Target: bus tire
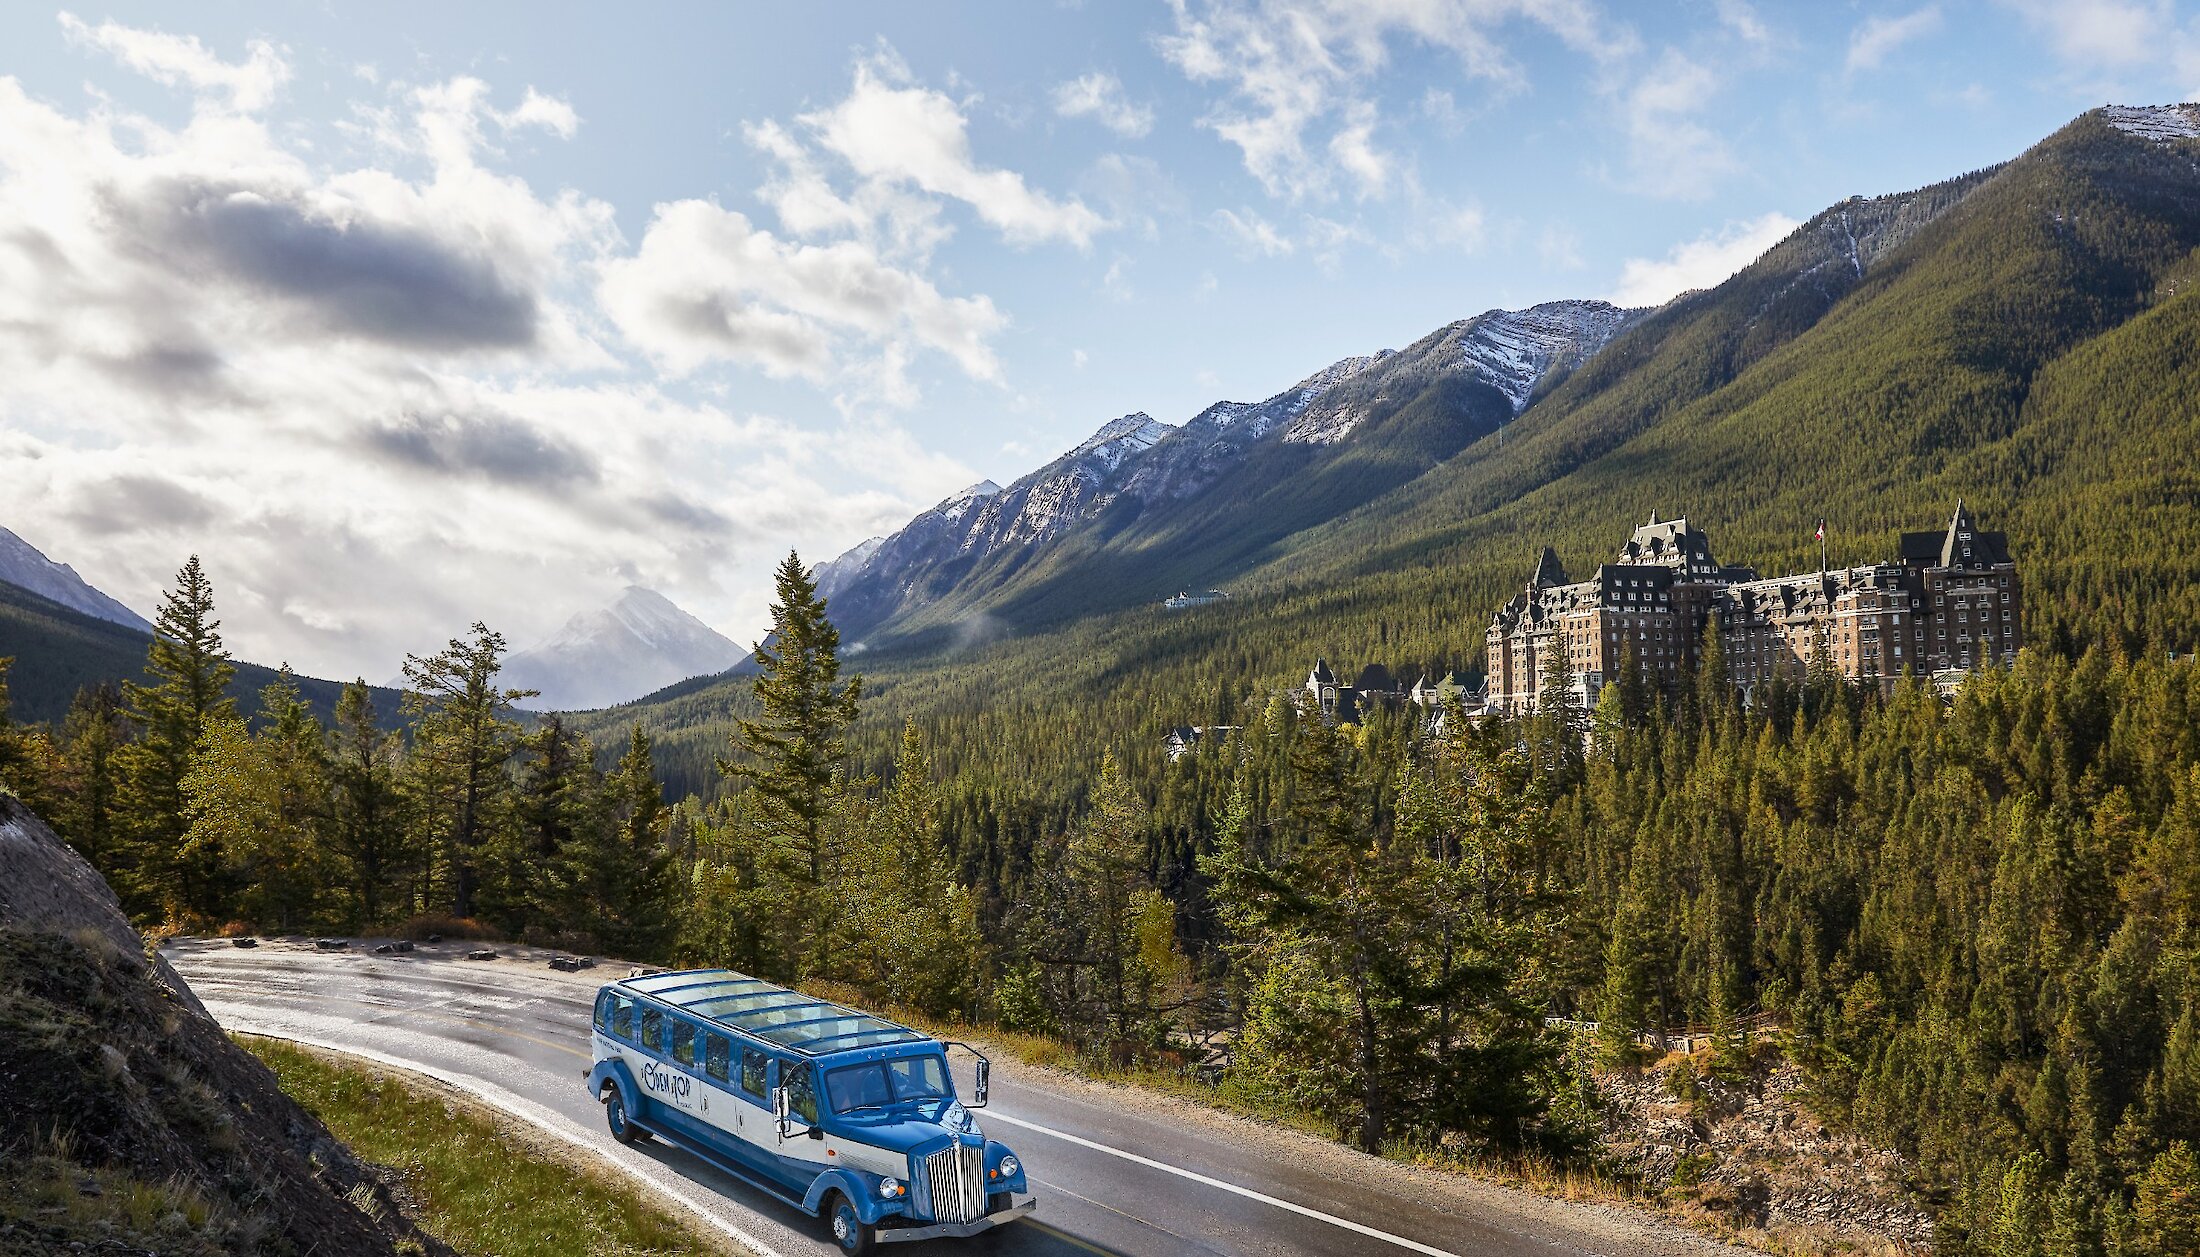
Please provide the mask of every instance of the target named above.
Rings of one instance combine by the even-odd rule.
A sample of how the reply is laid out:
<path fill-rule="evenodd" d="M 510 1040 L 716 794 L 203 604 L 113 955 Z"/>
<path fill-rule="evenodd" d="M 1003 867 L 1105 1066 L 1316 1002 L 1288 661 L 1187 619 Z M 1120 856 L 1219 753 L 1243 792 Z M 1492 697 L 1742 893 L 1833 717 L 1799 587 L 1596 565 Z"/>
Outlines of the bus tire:
<path fill-rule="evenodd" d="M 634 1123 L 618 1085 L 612 1084 L 605 1089 L 604 1103 L 606 1108 L 607 1122 L 612 1137 L 624 1146 L 648 1140 L 650 1134 Z"/>
<path fill-rule="evenodd" d="M 861 1257 L 876 1251 L 875 1227 L 862 1221 L 853 1204 L 842 1192 L 834 1191 L 828 1195 L 823 1213 L 831 1228 L 833 1240 L 842 1252 L 853 1257 Z"/>

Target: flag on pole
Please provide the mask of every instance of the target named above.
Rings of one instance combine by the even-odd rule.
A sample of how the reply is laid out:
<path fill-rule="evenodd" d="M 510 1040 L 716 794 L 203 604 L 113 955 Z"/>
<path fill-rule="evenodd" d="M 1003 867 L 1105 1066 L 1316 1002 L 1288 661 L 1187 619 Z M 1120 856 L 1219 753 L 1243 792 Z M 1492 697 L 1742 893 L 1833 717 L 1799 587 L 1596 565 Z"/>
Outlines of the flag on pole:
<path fill-rule="evenodd" d="M 1824 541 L 1826 534 L 1824 518 L 1818 518 L 1814 539 Z"/>

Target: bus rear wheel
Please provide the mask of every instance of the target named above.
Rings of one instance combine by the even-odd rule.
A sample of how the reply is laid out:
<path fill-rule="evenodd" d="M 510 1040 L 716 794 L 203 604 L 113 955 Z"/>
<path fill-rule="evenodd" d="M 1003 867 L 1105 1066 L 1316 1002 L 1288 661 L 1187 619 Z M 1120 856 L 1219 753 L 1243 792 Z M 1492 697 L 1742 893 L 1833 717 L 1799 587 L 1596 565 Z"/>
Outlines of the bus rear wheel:
<path fill-rule="evenodd" d="M 825 1212 L 831 1227 L 834 1240 L 842 1252 L 857 1257 L 872 1253 L 876 1247 L 875 1227 L 862 1221 L 851 1201 L 842 1193 L 834 1192 L 827 1201 Z"/>
<path fill-rule="evenodd" d="M 614 1084 L 606 1089 L 605 1103 L 608 1127 L 613 1138 L 619 1143 L 628 1145 L 648 1140 L 650 1133 L 634 1123 L 620 1089 Z"/>

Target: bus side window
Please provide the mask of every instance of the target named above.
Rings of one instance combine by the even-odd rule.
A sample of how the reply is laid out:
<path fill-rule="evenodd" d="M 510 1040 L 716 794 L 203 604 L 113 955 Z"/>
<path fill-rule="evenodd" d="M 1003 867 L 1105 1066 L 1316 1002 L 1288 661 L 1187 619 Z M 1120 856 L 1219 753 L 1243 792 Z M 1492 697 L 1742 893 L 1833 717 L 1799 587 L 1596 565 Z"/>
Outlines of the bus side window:
<path fill-rule="evenodd" d="M 816 1126 L 818 1119 L 818 1109 L 811 1068 L 805 1063 L 782 1062 L 780 1073 L 782 1084 L 788 1088 L 791 1112 L 807 1126 Z"/>
<path fill-rule="evenodd" d="M 595 1005 L 594 1016 L 594 1025 L 597 1030 L 609 1032 L 610 1024 L 610 1013 L 613 997 L 612 993 L 607 990 L 600 993 Z"/>
<path fill-rule="evenodd" d="M 768 1057 L 753 1049 L 744 1049 L 742 1054 L 741 1085 L 743 1091 L 760 1100 L 765 1097 Z"/>
<path fill-rule="evenodd" d="M 671 1054 L 676 1061 L 684 1065 L 693 1066 L 696 1060 L 695 1043 L 695 1028 L 689 1023 L 683 1020 L 675 1019 L 672 1024 L 671 1039 Z"/>
<path fill-rule="evenodd" d="M 705 1033 L 705 1072 L 711 1078 L 722 1083 L 729 1081 L 731 1045 L 726 1037 L 713 1033 Z"/>
<path fill-rule="evenodd" d="M 633 1033 L 633 1000 L 629 997 L 615 994 L 612 998 L 611 1023 L 611 1032 L 618 1037 L 631 1040 Z"/>
<path fill-rule="evenodd" d="M 641 1042 L 644 1047 L 654 1051 L 661 1051 L 663 1047 L 663 1016 L 661 1010 L 653 1008 L 644 1008 L 641 1019 Z"/>

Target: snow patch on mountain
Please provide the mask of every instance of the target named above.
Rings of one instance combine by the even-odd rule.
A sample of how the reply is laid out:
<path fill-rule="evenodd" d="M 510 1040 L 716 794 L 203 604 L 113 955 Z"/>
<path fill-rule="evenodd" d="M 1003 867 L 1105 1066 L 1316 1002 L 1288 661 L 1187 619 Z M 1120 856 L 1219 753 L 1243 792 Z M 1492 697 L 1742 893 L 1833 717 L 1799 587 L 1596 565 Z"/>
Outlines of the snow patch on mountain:
<path fill-rule="evenodd" d="M 812 573 L 819 595 L 828 599 L 852 582 L 887 541 L 885 536 L 873 536 L 861 542 L 835 558 L 817 566 Z"/>
<path fill-rule="evenodd" d="M 990 479 L 986 479 L 961 491 L 947 499 L 934 508 L 934 513 L 949 521 L 961 520 L 978 503 L 1002 492 L 1001 487 Z"/>
<path fill-rule="evenodd" d="M 137 613 L 84 581 L 68 564 L 55 562 L 5 527 L 0 527 L 0 579 L 84 614 L 150 634 L 154 627 Z"/>
<path fill-rule="evenodd" d="M 2200 138 L 2200 105 L 2182 103 L 2156 106 L 2105 106 L 2101 111 L 2109 125 L 2128 134 L 2159 143 L 2180 139 Z"/>
<path fill-rule="evenodd" d="M 1173 429 L 1142 412 L 1136 412 L 1110 422 L 1068 453 L 1067 458 L 1078 459 L 1094 456 L 1112 472 L 1126 458 L 1151 448 Z"/>
<path fill-rule="evenodd" d="M 1524 409 L 1536 386 L 1554 366 L 1573 366 L 1593 355 L 1631 318 L 1631 312 L 1601 301 L 1569 300 L 1541 304 L 1522 311 L 1493 310 L 1465 323 L 1458 342 L 1462 355 L 1477 376 L 1506 396 L 1516 415 Z"/>

